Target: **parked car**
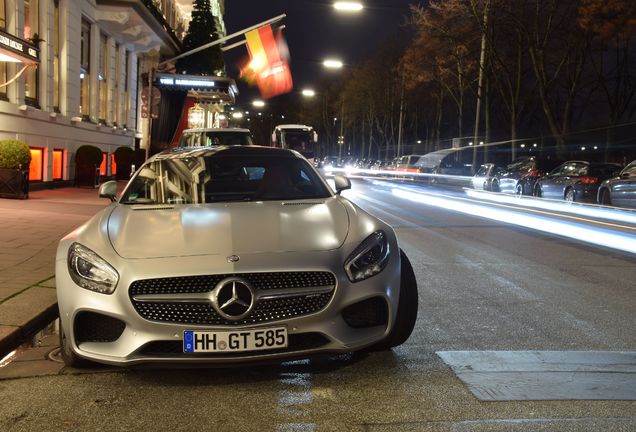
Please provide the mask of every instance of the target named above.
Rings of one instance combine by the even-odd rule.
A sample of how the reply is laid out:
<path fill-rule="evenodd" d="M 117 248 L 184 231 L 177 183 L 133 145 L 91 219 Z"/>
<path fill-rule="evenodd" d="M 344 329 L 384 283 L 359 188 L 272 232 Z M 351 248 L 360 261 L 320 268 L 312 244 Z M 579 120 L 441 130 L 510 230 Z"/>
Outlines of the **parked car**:
<path fill-rule="evenodd" d="M 415 173 L 419 171 L 417 163 L 422 156 L 420 155 L 405 155 L 398 158 L 395 168 L 396 171 Z"/>
<path fill-rule="evenodd" d="M 597 199 L 599 204 L 616 206 L 630 208 L 636 208 L 636 160 L 625 167 L 616 177 L 608 179 L 601 184 L 598 191 Z"/>
<path fill-rule="evenodd" d="M 59 242 L 56 259 L 56 285 L 60 319 L 60 340 L 62 357 L 67 365 L 80 366 L 86 360 L 121 366 L 143 363 L 226 364 L 304 357 L 319 353 L 359 351 L 366 348 L 387 349 L 405 342 L 411 333 L 417 317 L 418 293 L 414 272 L 391 226 L 364 211 L 339 194 L 352 186 L 346 177 L 334 176 L 336 193 L 305 158 L 292 150 L 251 146 L 175 149 L 151 157 L 134 175 L 118 200 L 116 181 L 101 185 L 100 196 L 110 199 L 112 203 Z"/>
<path fill-rule="evenodd" d="M 473 176 L 472 181 L 474 189 L 479 190 L 492 191 L 492 184 L 494 180 L 498 170 L 502 169 L 494 163 L 487 163 L 482 165 L 475 175 Z"/>
<path fill-rule="evenodd" d="M 520 158 L 515 160 L 504 169 L 498 172 L 492 182 L 492 187 L 493 191 L 507 193 L 513 193 L 519 195 L 532 195 L 534 190 L 535 182 L 559 165 L 564 162 L 555 159 L 533 156 Z"/>
<path fill-rule="evenodd" d="M 563 199 L 567 201 L 580 201 L 595 202 L 597 198 L 597 194 L 600 183 L 609 178 L 617 175 L 620 170 L 620 165 L 614 164 L 598 163 L 583 161 L 568 161 L 556 168 L 548 174 L 536 181 L 534 189 L 534 196 L 541 197 L 559 199 Z"/>
<path fill-rule="evenodd" d="M 251 133 L 248 129 L 236 128 L 201 128 L 197 129 L 189 129 L 184 131 L 179 141 L 178 147 L 203 147 L 226 146 L 239 145 L 243 146 L 250 145 L 254 145 Z"/>

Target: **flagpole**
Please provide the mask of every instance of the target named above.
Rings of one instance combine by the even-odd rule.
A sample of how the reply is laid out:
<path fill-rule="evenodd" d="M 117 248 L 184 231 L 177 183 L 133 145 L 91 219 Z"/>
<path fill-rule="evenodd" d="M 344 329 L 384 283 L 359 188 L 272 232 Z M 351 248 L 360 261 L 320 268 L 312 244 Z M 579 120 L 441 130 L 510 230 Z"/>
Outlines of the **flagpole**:
<path fill-rule="evenodd" d="M 201 51 L 205 50 L 209 48 L 223 43 L 236 37 L 265 26 L 271 24 L 275 23 L 285 18 L 287 14 L 283 14 L 271 19 L 252 26 L 245 29 L 222 38 L 216 40 L 209 43 L 196 48 L 172 58 L 162 62 L 157 65 L 157 69 L 159 69 L 163 66 L 167 64 Z"/>

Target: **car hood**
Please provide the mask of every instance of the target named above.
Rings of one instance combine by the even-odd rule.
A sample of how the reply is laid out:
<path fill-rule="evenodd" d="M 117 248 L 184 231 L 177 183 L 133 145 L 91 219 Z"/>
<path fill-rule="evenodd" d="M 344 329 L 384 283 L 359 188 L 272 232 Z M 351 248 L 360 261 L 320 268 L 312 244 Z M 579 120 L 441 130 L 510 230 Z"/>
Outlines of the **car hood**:
<path fill-rule="evenodd" d="M 268 253 L 302 251 L 323 251 L 337 249 L 345 242 L 349 228 L 349 217 L 347 211 L 336 197 L 312 201 L 220 203 L 201 205 L 165 206 L 140 206 L 118 205 L 113 211 L 107 224 L 109 238 L 116 252 L 122 257 L 134 259 L 223 254 L 228 255 L 246 253 Z"/>

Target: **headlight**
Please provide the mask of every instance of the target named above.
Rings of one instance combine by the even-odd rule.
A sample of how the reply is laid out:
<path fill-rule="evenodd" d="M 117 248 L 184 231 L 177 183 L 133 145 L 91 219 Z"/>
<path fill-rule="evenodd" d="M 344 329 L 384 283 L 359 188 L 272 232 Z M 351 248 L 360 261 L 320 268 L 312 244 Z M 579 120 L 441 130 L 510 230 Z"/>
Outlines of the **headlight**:
<path fill-rule="evenodd" d="M 116 288 L 119 278 L 117 271 L 103 259 L 94 252 L 86 247 L 78 243 L 73 243 L 69 249 L 68 258 L 68 266 L 71 277 L 76 284 L 83 288 L 103 294 L 112 294 Z"/>
<path fill-rule="evenodd" d="M 390 253 L 388 240 L 386 234 L 382 231 L 376 231 L 368 237 L 359 245 L 345 262 L 345 270 L 349 279 L 353 282 L 361 281 L 380 273 L 386 266 L 389 260 Z"/>

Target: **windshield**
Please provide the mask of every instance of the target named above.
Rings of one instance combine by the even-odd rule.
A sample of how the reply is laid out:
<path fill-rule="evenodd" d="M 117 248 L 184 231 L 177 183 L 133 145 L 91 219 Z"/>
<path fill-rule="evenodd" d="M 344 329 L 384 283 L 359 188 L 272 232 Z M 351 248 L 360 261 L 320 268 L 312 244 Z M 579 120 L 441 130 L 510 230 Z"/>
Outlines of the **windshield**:
<path fill-rule="evenodd" d="M 143 166 L 129 184 L 120 201 L 123 204 L 199 204 L 219 202 L 240 201 L 295 200 L 323 198 L 331 196 L 327 188 L 312 168 L 305 160 L 291 157 L 248 157 L 210 155 L 195 157 L 172 157 L 155 161 Z"/>
<path fill-rule="evenodd" d="M 223 146 L 246 145 L 254 145 L 250 134 L 245 131 L 198 131 L 196 132 L 185 132 L 181 138 L 179 145 L 179 147 L 204 147 Z"/>
<path fill-rule="evenodd" d="M 312 133 L 308 131 L 285 131 L 283 134 L 283 138 L 284 148 L 295 150 L 303 154 L 303 153 L 312 151 Z"/>

